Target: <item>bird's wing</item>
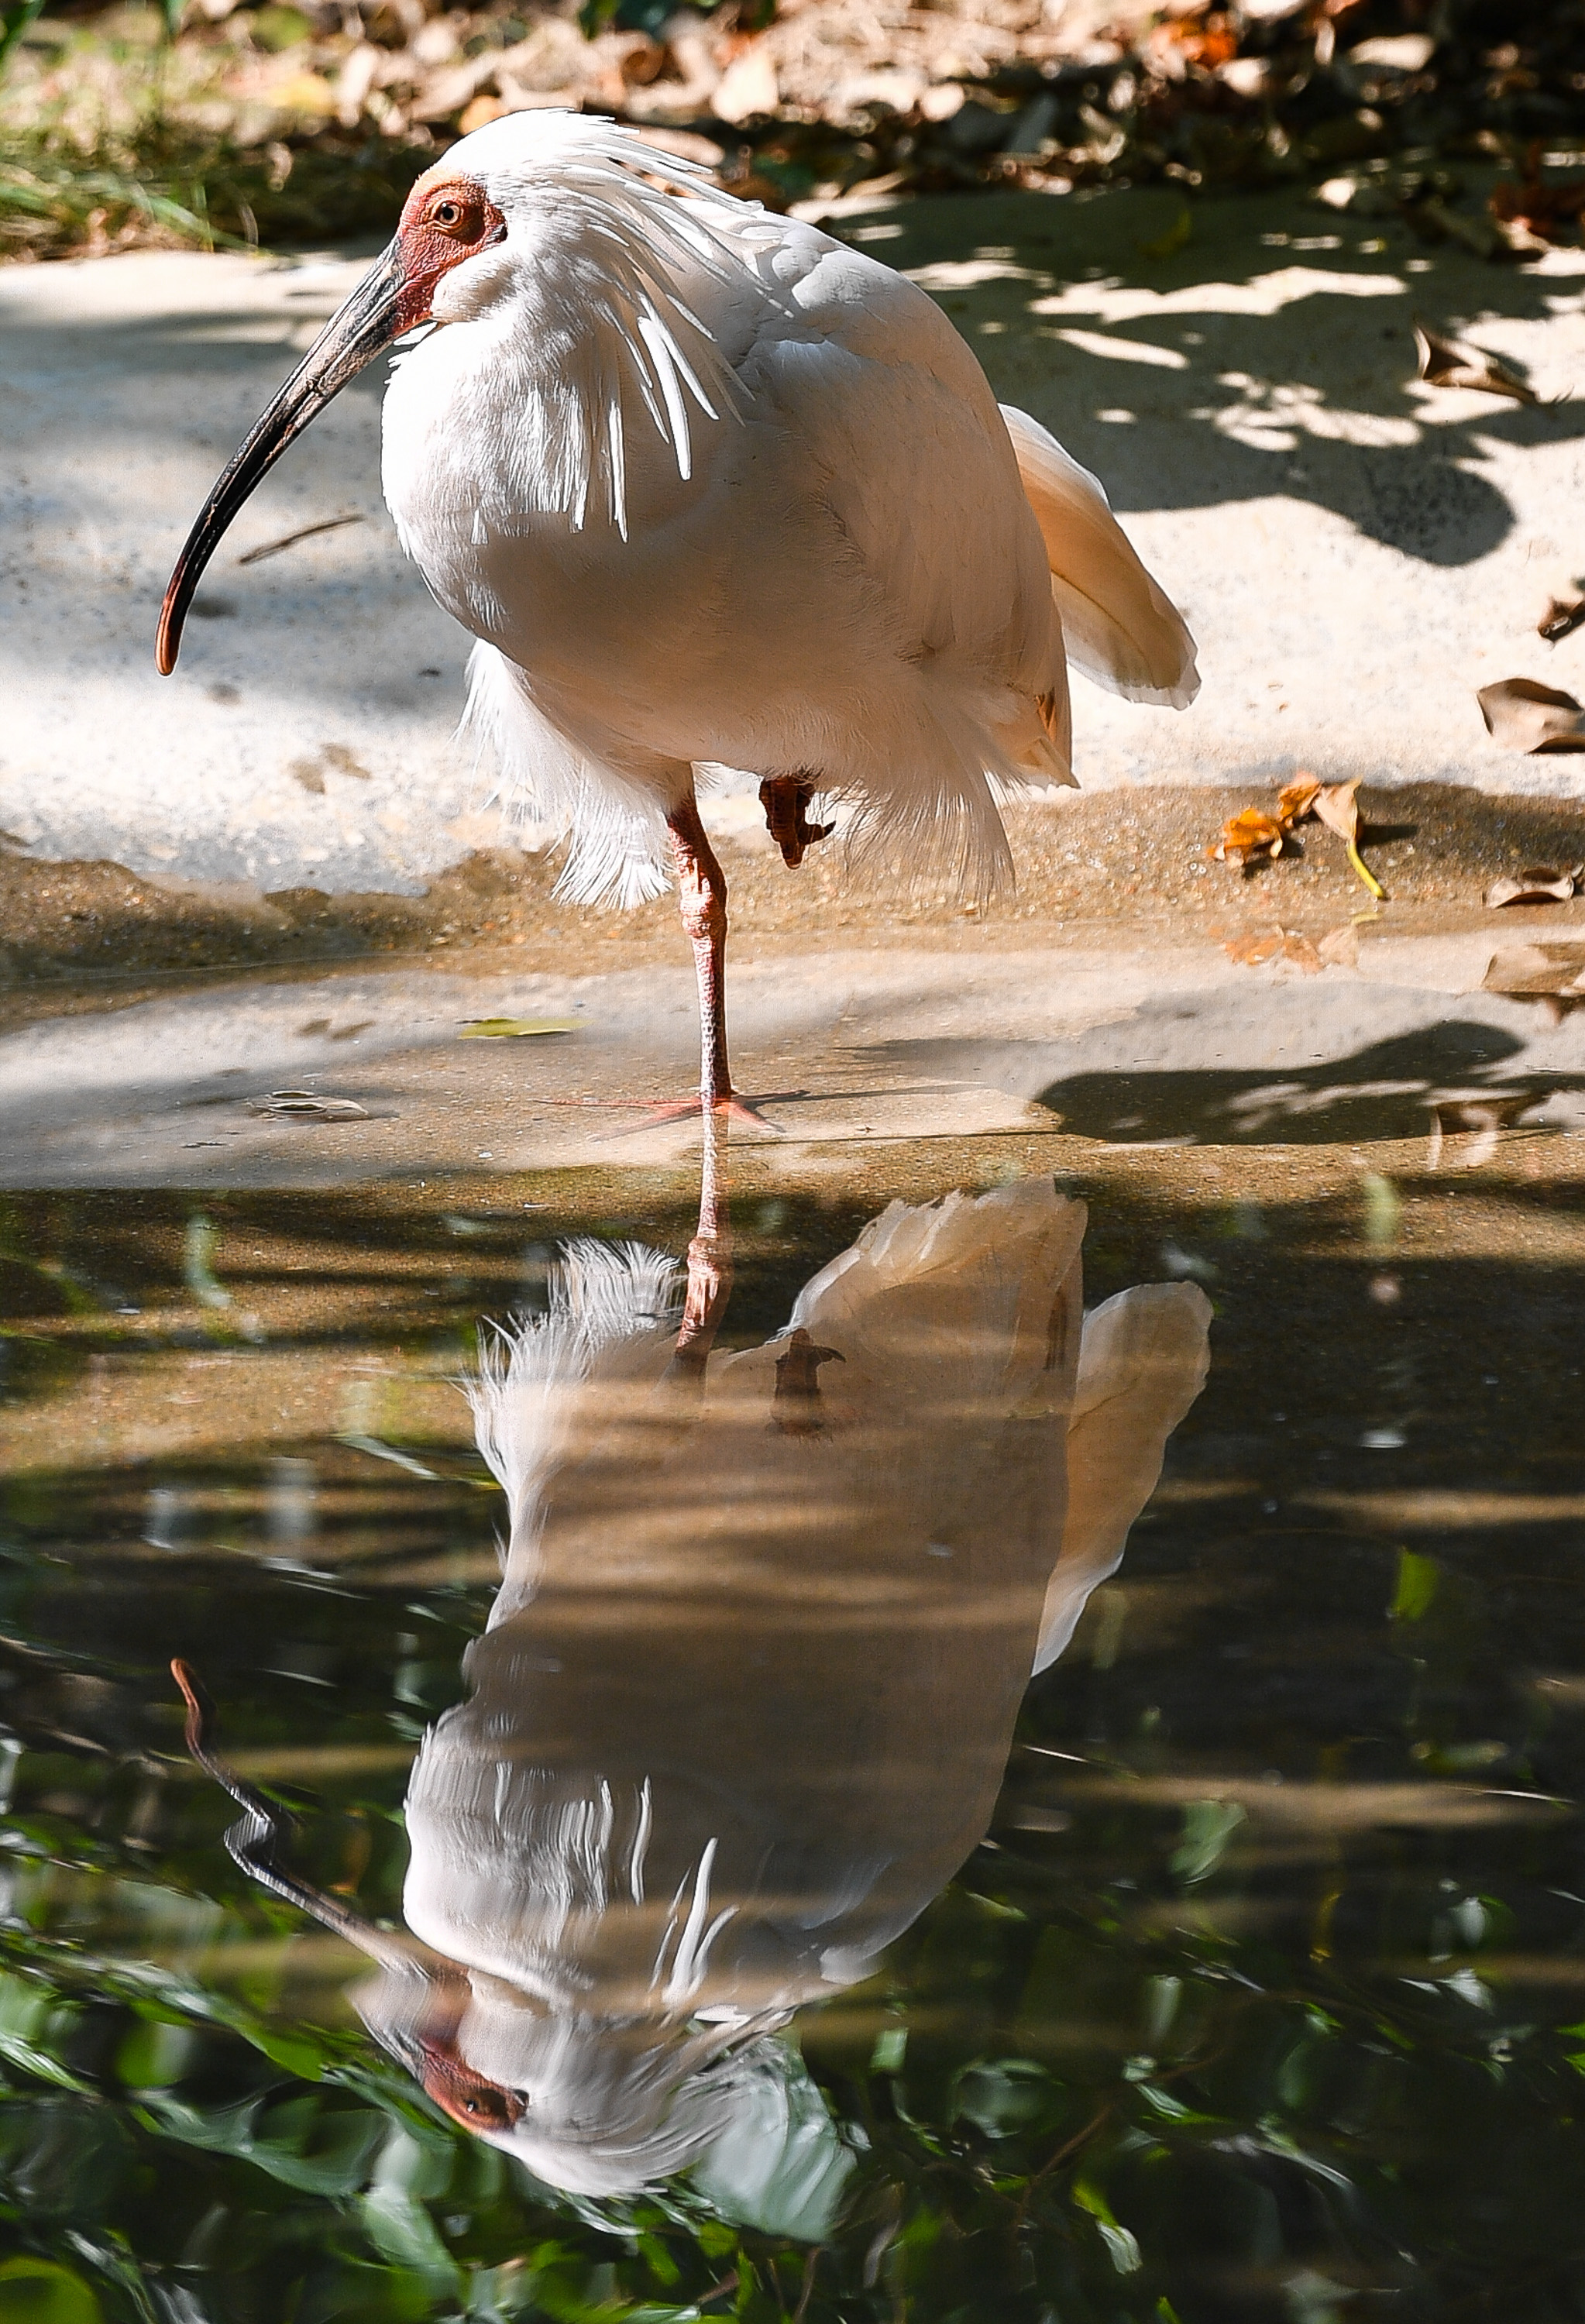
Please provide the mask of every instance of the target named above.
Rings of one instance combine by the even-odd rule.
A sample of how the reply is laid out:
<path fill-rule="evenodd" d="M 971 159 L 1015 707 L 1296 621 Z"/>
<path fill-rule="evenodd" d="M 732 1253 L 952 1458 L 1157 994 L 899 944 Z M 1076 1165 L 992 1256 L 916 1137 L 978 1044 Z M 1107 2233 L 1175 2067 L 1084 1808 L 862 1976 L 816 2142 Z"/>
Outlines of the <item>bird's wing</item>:
<path fill-rule="evenodd" d="M 1113 514 L 1102 486 L 1037 422 L 1014 406 L 1000 408 L 1015 454 L 1022 485 L 1044 538 L 1053 595 L 1060 613 L 1069 657 L 1088 677 L 1127 699 L 1185 707 L 1200 686 L 1193 641 L 1182 618 L 1141 562 Z"/>
<path fill-rule="evenodd" d="M 901 650 L 915 656 L 957 655 L 1034 696 L 1052 689 L 1061 665 L 1061 641 L 1051 614 L 1045 557 L 1019 483 L 1018 465 L 985 375 L 968 347 L 928 296 L 901 275 L 808 227 L 778 220 L 777 241 L 760 261 L 767 291 L 738 372 L 758 403 L 780 417 L 793 452 L 889 610 Z"/>
<path fill-rule="evenodd" d="M 1196 1286 L 1180 1283 L 1137 1286 L 1104 1303 L 1085 1318 L 1067 1450 L 1068 1500 L 1061 1554 L 1047 1589 L 1034 1671 L 1046 1669 L 1065 1648 L 1092 1591 L 1118 1568 L 1130 1526 L 1158 1481 L 1166 1439 L 1198 1397 L 1208 1371 L 1211 1302 Z"/>

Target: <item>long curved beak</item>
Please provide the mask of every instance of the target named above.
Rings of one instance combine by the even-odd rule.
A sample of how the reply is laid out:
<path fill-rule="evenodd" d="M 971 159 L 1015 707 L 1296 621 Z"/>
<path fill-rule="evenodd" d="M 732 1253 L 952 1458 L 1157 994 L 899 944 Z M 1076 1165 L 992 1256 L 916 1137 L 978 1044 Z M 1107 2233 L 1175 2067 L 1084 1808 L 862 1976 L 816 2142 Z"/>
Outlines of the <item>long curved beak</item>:
<path fill-rule="evenodd" d="M 186 1745 L 193 1758 L 245 1812 L 224 1837 L 227 1849 L 239 1868 L 259 1884 L 391 1970 L 409 1976 L 424 1974 L 424 1956 L 410 1939 L 377 1928 L 338 1899 L 315 1888 L 288 1870 L 278 1861 L 286 1817 L 218 1757 L 212 1748 L 212 1710 L 191 1668 L 178 1657 L 170 1666 L 187 1707 Z"/>
<path fill-rule="evenodd" d="M 186 614 L 204 570 L 237 512 L 280 456 L 337 392 L 417 319 L 410 312 L 412 289 L 399 244 L 393 240 L 327 326 L 254 426 L 214 486 L 178 558 L 162 603 L 156 647 L 157 668 L 165 676 L 175 668 Z"/>

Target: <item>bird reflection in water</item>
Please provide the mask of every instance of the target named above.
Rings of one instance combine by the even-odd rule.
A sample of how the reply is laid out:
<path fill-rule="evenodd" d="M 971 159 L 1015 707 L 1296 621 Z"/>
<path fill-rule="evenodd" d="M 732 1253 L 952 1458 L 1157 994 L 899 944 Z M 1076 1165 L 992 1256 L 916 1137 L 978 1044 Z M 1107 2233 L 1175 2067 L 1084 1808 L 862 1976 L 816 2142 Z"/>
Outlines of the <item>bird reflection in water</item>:
<path fill-rule="evenodd" d="M 640 1245 L 572 1242 L 554 1275 L 548 1314 L 488 1336 L 472 1392 L 479 1447 L 510 1499 L 510 1535 L 490 1625 L 464 1657 L 470 1693 L 426 1735 L 409 1782 L 405 1934 L 377 1931 L 277 1864 L 275 1819 L 211 1755 L 196 1707 L 189 1738 L 251 1812 L 229 1837 L 247 1868 L 373 1953 L 381 1969 L 357 1997 L 367 2024 L 448 2114 L 570 2195 L 632 2191 L 685 2169 L 730 2214 L 785 2233 L 823 2234 L 852 2161 L 779 2029 L 795 2011 L 862 1980 L 960 1868 L 990 1823 L 1026 1684 L 1060 1654 L 1158 1477 L 1166 1440 L 1204 1380 L 1210 1305 L 1192 1284 L 1142 1286 L 1082 1313 L 1083 1205 L 1031 1178 L 982 1195 L 888 1210 L 803 1287 L 785 1333 L 759 1348 L 677 1361 L 679 1271 Z"/>

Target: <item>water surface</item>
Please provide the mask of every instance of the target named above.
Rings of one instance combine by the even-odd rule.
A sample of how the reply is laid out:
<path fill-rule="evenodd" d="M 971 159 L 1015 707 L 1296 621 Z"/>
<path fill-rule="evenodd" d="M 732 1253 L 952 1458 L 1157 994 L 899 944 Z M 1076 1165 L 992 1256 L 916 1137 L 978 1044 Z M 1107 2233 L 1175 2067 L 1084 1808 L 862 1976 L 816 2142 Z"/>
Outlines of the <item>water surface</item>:
<path fill-rule="evenodd" d="M 1050 1132 L 894 1145 L 806 1175 L 741 1159 L 737 1280 L 720 1355 L 764 1343 L 804 1286 L 886 1206 L 1044 1177 L 1086 1202 L 1082 1304 L 1157 1282 L 1210 1299 L 1210 1377 L 1167 1440 L 1158 1483 L 1059 1657 L 1024 1688 L 1039 1614 L 1035 1536 L 1015 1573 L 981 1463 L 943 1557 L 900 1606 L 883 1533 L 834 1554 L 832 1508 L 788 1466 L 804 1439 L 771 1437 L 773 1351 L 730 1459 L 677 1454 L 693 1417 L 635 1420 L 624 1388 L 577 1555 L 563 1563 L 539 1726 L 502 1745 L 564 1784 L 643 1786 L 774 1796 L 806 1852 L 767 1873 L 705 1813 L 640 1908 L 666 1917 L 714 1836 L 717 1890 L 780 1934 L 731 1951 L 733 2009 L 788 2004 L 773 2047 L 787 2166 L 686 2168 L 637 2191 L 554 2188 L 464 2126 L 367 2025 L 369 1965 L 338 1937 L 248 1879 L 225 1852 L 235 1808 L 186 1755 L 172 1655 L 202 1674 L 231 1763 L 295 1820 L 281 1850 L 294 1875 L 396 1937 L 410 1852 L 404 1803 L 425 1733 L 470 1691 L 462 1659 L 492 1618 L 512 1519 L 457 1388 L 484 1319 L 539 1313 L 569 1237 L 681 1255 L 691 1228 L 689 1169 L 412 1180 L 321 1191 L 20 1193 L 6 1198 L 0 1590 L 7 1757 L 0 2034 L 5 2242 L 0 2314 L 271 2324 L 346 2318 L 1249 2319 L 1575 2317 L 1585 2306 L 1580 2112 L 1585 2033 L 1580 1398 L 1580 1199 L 1567 1136 L 1507 1131 L 1474 1169 L 1454 1140 L 1433 1171 L 1422 1139 L 1294 1145 L 1143 1149 Z M 944 1495 L 981 1375 L 947 1316 L 923 1437 Z M 848 1948 L 821 1995 L 797 1999 L 824 1910 Z M 769 1536 L 743 1549 L 770 1445 Z"/>

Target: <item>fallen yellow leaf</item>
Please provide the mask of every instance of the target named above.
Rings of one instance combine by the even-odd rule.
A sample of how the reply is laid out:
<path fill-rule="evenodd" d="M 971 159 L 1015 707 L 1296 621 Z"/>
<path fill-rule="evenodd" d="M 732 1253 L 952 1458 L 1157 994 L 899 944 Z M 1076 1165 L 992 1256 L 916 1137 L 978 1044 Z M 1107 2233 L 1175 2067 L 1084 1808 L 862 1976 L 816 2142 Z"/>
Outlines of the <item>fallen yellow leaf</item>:
<path fill-rule="evenodd" d="M 503 1017 L 469 1020 L 463 1026 L 459 1038 L 511 1038 L 573 1033 L 583 1028 L 576 1020 L 534 1019 Z"/>

